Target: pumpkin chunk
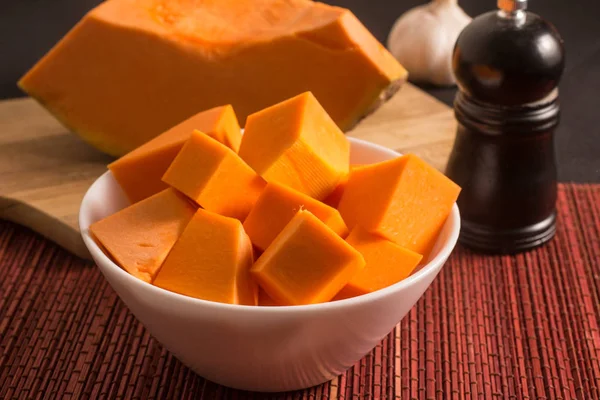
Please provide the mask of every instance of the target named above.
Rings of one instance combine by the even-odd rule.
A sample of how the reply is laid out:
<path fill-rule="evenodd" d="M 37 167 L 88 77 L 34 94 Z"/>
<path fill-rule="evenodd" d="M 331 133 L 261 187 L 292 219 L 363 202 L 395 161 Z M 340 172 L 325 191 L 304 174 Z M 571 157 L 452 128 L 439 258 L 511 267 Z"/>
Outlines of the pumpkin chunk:
<path fill-rule="evenodd" d="M 268 183 L 244 222 L 244 228 L 255 246 L 264 251 L 295 215 L 300 209 L 306 209 L 322 221 L 336 233 L 343 237 L 348 233 L 345 223 L 337 210 L 291 188 L 275 183 Z"/>
<path fill-rule="evenodd" d="M 252 267 L 251 272 L 261 287 L 273 300 L 282 305 L 295 305 L 319 303 L 331 300 L 365 264 L 363 256 L 348 244 L 309 211 L 300 210 L 266 250 Z"/>
<path fill-rule="evenodd" d="M 460 187 L 440 172 L 414 155 L 406 155 L 392 160 L 360 167 L 352 170 L 338 208 L 347 225 L 351 229 L 358 225 L 373 233 L 383 236 L 401 246 L 425 256 L 431 249 L 460 192 Z"/>
<path fill-rule="evenodd" d="M 257 305 L 258 288 L 251 277 L 249 271 L 253 261 L 252 245 L 239 220 L 221 216 L 205 210 L 199 209 L 189 223 L 165 260 L 154 281 L 154 285 L 178 293 L 201 299 L 233 304 Z"/>
<path fill-rule="evenodd" d="M 199 131 L 194 131 L 163 176 L 163 181 L 184 193 L 205 209 L 226 216 L 243 220 L 249 212 L 265 185 L 264 180 L 259 176 L 230 149 L 212 138 Z"/>
<path fill-rule="evenodd" d="M 185 198 L 172 189 L 165 190 L 90 225 L 90 232 L 119 265 L 131 274 L 144 281 L 151 282 L 172 247 L 194 214 L 196 208 Z"/>
<path fill-rule="evenodd" d="M 348 174 L 350 145 L 344 135 L 310 92 L 307 92 L 270 107 L 249 116 L 238 154 L 259 174 L 268 182 L 277 182 L 288 186 L 319 200 L 325 199 Z"/>
<path fill-rule="evenodd" d="M 353 247 L 363 255 L 366 264 L 335 297 L 336 300 L 362 295 L 382 289 L 398 282 L 409 276 L 422 259 L 422 255 L 399 246 L 388 240 L 367 232 L 362 227 L 356 226 L 345 241 Z"/>
<path fill-rule="evenodd" d="M 406 71 L 349 10 L 307 0 L 221 0 L 201 1 L 179 0 L 120 0 L 103 2 L 92 10 L 19 81 L 19 86 L 49 109 L 58 119 L 99 149 L 116 156 L 125 154 L 198 111 L 225 104 L 232 104 L 243 126 L 249 114 L 308 90 L 312 91 L 341 129 L 348 129 L 381 101 L 381 96 L 394 91 L 407 76 Z"/>
<path fill-rule="evenodd" d="M 337 209 L 341 200 L 341 198 L 345 189 L 349 175 L 349 173 L 336 187 L 333 191 L 323 202 L 328 205 L 332 207 Z M 361 166 L 357 164 L 352 164 L 354 165 L 350 165 L 350 171 L 355 168 Z"/>
<path fill-rule="evenodd" d="M 279 306 L 279 304 L 268 295 L 264 290 L 260 289 L 259 288 L 258 299 L 258 305 L 261 306 Z"/>
<path fill-rule="evenodd" d="M 238 152 L 241 139 L 241 132 L 233 109 L 229 104 L 201 112 L 180 123 L 107 166 L 124 191 L 131 202 L 134 203 L 169 187 L 161 179 L 167 169 L 185 142 L 196 128 Z"/>

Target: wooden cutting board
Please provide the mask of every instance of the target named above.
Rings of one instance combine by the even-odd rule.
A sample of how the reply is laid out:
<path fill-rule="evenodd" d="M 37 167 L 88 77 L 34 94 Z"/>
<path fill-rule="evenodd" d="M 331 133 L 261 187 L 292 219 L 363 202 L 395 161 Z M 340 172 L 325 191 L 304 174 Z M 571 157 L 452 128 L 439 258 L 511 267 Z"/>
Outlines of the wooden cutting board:
<path fill-rule="evenodd" d="M 69 132 L 31 98 L 0 101 L 0 217 L 29 227 L 83 258 L 89 257 L 78 231 L 78 217 L 79 205 L 86 190 L 97 177 L 106 171 L 106 166 L 112 159 L 94 149 Z M 406 153 L 413 152 L 440 169 L 444 167 L 453 142 L 455 127 L 455 120 L 451 109 L 412 85 L 406 83 L 396 95 L 347 134 Z"/>

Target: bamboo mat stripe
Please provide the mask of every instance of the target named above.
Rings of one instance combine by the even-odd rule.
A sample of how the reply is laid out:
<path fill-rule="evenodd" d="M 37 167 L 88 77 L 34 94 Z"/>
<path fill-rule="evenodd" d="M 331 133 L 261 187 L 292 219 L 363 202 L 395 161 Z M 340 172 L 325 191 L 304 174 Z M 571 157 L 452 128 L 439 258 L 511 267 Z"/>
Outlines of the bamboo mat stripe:
<path fill-rule="evenodd" d="M 75 257 L 29 230 L 8 222 L 0 221 L 0 399 L 83 399 L 87 398 L 126 399 L 348 399 L 600 399 L 600 185 L 561 184 L 558 197 L 559 223 L 556 239 L 544 247 L 514 256 L 482 256 L 458 247 L 431 287 L 404 319 L 372 352 L 341 376 L 320 386 L 292 393 L 266 394 L 241 392 L 217 385 L 194 374 L 157 343 L 128 311 L 94 266 Z"/>

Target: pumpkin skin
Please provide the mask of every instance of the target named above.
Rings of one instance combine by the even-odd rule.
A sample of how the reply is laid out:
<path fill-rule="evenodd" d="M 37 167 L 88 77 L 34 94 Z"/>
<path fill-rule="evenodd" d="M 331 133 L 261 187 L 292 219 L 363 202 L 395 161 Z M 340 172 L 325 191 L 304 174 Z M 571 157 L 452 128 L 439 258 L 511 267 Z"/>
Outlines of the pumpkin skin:
<path fill-rule="evenodd" d="M 347 130 L 381 101 L 382 92 L 388 95 L 408 77 L 406 71 L 348 10 L 307 0 L 217 0 L 198 2 L 187 0 L 114 0 L 104 2 L 90 12 L 34 66 L 19 80 L 19 86 L 42 104 L 66 126 L 101 151 L 116 156 L 123 155 L 198 112 L 225 104 L 232 104 L 243 127 L 248 115 L 306 91 L 311 91 L 342 130 Z"/>

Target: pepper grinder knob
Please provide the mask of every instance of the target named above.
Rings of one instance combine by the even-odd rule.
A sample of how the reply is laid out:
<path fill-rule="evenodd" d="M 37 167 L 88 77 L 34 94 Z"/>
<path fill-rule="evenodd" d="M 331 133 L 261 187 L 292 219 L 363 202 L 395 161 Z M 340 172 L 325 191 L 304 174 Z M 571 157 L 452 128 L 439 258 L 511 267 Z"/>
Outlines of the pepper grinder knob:
<path fill-rule="evenodd" d="M 520 10 L 526 10 L 527 8 L 527 0 L 498 0 L 497 5 L 499 9 L 507 13 L 512 13 L 516 12 Z"/>

